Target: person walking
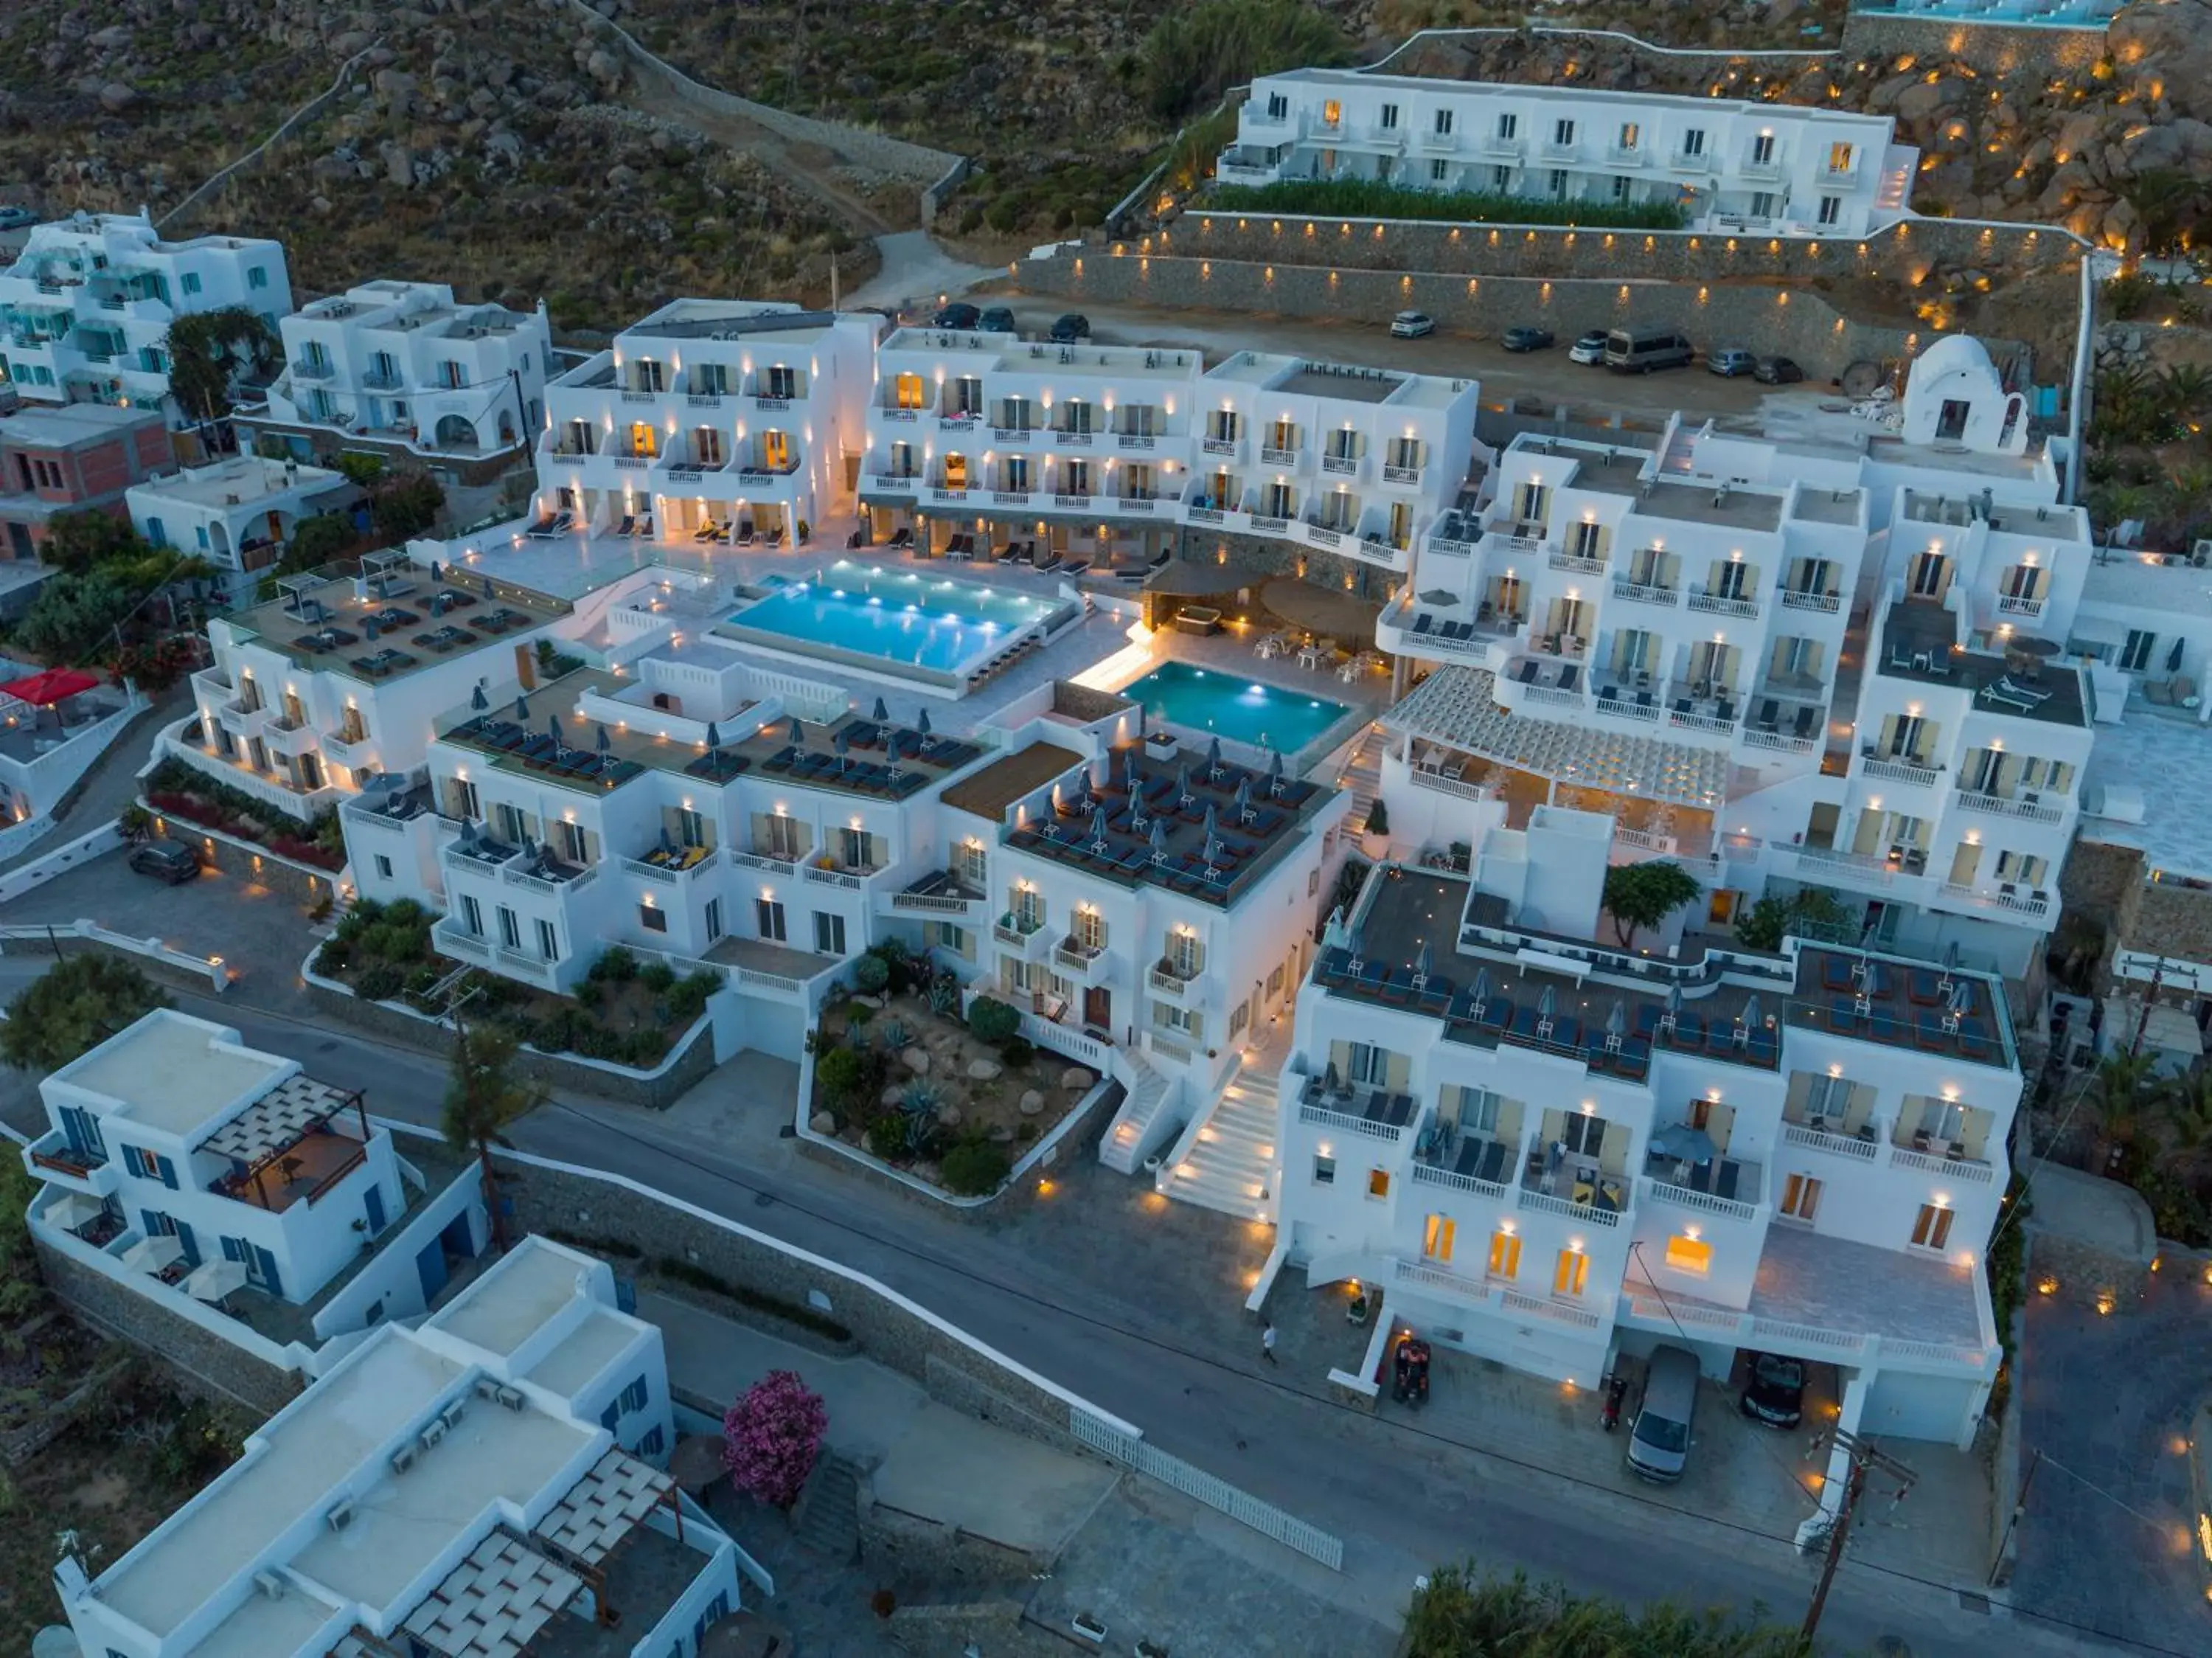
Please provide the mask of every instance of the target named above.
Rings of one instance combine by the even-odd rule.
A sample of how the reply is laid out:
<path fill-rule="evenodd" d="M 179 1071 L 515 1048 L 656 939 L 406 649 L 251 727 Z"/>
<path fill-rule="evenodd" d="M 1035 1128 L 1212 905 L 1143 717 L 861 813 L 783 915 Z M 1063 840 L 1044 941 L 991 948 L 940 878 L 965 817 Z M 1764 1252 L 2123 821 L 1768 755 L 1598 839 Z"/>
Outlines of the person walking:
<path fill-rule="evenodd" d="M 1270 1322 L 1264 1322 L 1261 1337 L 1262 1356 L 1265 1361 L 1271 1364 L 1279 1364 L 1275 1351 L 1278 1339 L 1277 1328 Z"/>

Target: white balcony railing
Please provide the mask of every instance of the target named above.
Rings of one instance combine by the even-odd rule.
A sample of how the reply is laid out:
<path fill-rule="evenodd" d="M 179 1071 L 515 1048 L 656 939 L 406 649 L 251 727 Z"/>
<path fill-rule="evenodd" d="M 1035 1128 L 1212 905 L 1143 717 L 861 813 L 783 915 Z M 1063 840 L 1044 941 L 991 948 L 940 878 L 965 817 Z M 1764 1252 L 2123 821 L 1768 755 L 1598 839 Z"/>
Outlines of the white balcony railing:
<path fill-rule="evenodd" d="M 1677 588 L 1636 582 L 1617 578 L 1613 583 L 1612 591 L 1614 597 L 1630 602 L 1672 608 L 1680 601 L 1680 591 Z"/>
<path fill-rule="evenodd" d="M 1754 619 L 1760 614 L 1760 605 L 1755 599 L 1692 588 L 1688 596 L 1687 606 L 1691 611 L 1720 614 Z"/>
<path fill-rule="evenodd" d="M 1655 1203 L 1744 1222 L 1757 1221 L 1760 1206 L 1663 1180 L 1645 1177 L 1641 1182 L 1646 1199 Z"/>
<path fill-rule="evenodd" d="M 1875 1159 L 1878 1149 L 1876 1140 L 1838 1134 L 1808 1126 L 1785 1122 L 1783 1128 L 1785 1143 L 1837 1157 L 1870 1162 Z"/>
<path fill-rule="evenodd" d="M 2057 824 L 2063 820 L 2063 812 L 2057 808 L 2044 804 L 2039 800 L 2025 797 L 2004 797 L 1960 788 L 1957 792 L 1960 805 L 1969 809 L 2011 816 L 2040 823 Z"/>
<path fill-rule="evenodd" d="M 1995 1170 L 1990 1163 L 1979 1160 L 1939 1155 L 1893 1145 L 1888 1155 L 1891 1167 L 1979 1184 L 1993 1184 Z"/>
<path fill-rule="evenodd" d="M 1877 759 L 1862 753 L 1862 768 L 1865 776 L 1881 780 L 1908 783 L 1925 787 L 1934 787 L 1942 781 L 1942 770 L 1895 758 Z"/>

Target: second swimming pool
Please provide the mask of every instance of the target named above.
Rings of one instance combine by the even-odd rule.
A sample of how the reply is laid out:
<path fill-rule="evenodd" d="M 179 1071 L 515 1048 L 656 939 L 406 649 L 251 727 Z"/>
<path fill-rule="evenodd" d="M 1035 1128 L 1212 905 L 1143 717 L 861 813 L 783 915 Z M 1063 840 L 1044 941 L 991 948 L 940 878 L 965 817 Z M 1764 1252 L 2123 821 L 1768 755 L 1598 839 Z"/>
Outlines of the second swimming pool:
<path fill-rule="evenodd" d="M 1168 661 L 1124 688 L 1118 693 L 1139 704 L 1152 718 L 1186 729 L 1292 754 L 1313 741 L 1350 711 L 1346 704 L 1245 680 L 1233 674 L 1200 668 L 1179 661 Z"/>

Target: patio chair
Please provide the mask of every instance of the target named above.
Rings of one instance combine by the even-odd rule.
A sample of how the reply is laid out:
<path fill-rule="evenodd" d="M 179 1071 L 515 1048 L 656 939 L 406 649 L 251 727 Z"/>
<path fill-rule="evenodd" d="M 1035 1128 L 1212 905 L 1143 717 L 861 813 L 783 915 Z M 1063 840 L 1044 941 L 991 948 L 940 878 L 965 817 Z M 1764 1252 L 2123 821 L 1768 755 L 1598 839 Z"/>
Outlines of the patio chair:
<path fill-rule="evenodd" d="M 612 533 L 615 537 L 620 539 L 629 539 L 635 533 L 636 521 L 635 515 L 624 515 Z"/>
<path fill-rule="evenodd" d="M 548 539 L 556 533 L 556 514 L 548 512 L 542 515 L 523 533 L 531 539 Z"/>
<path fill-rule="evenodd" d="M 1416 635 L 1426 635 L 1430 631 L 1432 620 L 1429 613 L 1423 612 L 1417 615 L 1412 631 Z"/>
<path fill-rule="evenodd" d="M 1813 735 L 1818 711 L 1810 706 L 1800 708 L 1791 734 L 1799 740 L 1809 740 Z"/>
<path fill-rule="evenodd" d="M 1724 698 L 1718 700 L 1716 711 L 1716 717 L 1722 722 L 1732 723 L 1735 716 L 1735 708 L 1732 701 Z"/>
<path fill-rule="evenodd" d="M 734 544 L 739 546 L 750 546 L 756 544 L 757 537 L 753 521 L 748 518 L 739 521 Z"/>
<path fill-rule="evenodd" d="M 1638 690 L 1635 694 L 1635 704 L 1640 710 L 1652 710 L 1655 705 L 1655 700 L 1652 693 L 1646 690 Z"/>
<path fill-rule="evenodd" d="M 640 515 L 634 539 L 656 539 L 656 522 L 653 515 L 649 513 Z"/>
<path fill-rule="evenodd" d="M 720 533 L 720 527 L 711 517 L 702 519 L 690 538 L 696 543 L 706 543 L 718 539 Z"/>
<path fill-rule="evenodd" d="M 1516 682 L 1525 686 L 1534 682 L 1538 671 L 1538 664 L 1532 660 L 1525 660 L 1515 668 L 1512 677 Z"/>
<path fill-rule="evenodd" d="M 1761 703 L 1754 722 L 1757 728 L 1771 734 L 1777 730 L 1779 718 L 1778 702 L 1772 698 L 1766 698 Z"/>
<path fill-rule="evenodd" d="M 1041 573 L 1053 570 L 1060 568 L 1062 563 L 1062 557 L 1059 549 L 1048 546 L 1042 553 L 1034 558 L 1034 568 Z"/>
<path fill-rule="evenodd" d="M 1579 681 L 1580 671 L 1577 665 L 1570 663 L 1561 668 L 1557 688 L 1564 692 L 1572 692 L 1577 689 Z"/>

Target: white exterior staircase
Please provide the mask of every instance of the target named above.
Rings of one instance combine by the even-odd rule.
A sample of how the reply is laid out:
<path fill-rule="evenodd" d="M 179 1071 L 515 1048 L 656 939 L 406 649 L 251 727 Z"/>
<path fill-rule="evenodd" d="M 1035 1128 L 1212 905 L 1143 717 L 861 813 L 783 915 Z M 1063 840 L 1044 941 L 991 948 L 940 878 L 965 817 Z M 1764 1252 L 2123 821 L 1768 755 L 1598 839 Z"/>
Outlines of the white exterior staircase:
<path fill-rule="evenodd" d="M 1240 1070 L 1229 1081 L 1210 1110 L 1200 1114 L 1180 1138 L 1157 1175 L 1157 1189 L 1170 1198 L 1249 1219 L 1273 1221 L 1278 1208 L 1275 1190 L 1279 1122 L 1276 1079 Z"/>
<path fill-rule="evenodd" d="M 1135 1049 L 1115 1049 L 1116 1075 L 1125 1064 L 1130 1076 L 1124 1077 L 1125 1098 L 1100 1143 L 1099 1159 L 1105 1167 L 1122 1173 L 1135 1173 L 1145 1158 L 1160 1150 L 1178 1124 L 1176 1109 L 1184 1092 L 1182 1078 L 1165 1075 L 1148 1064 Z"/>

